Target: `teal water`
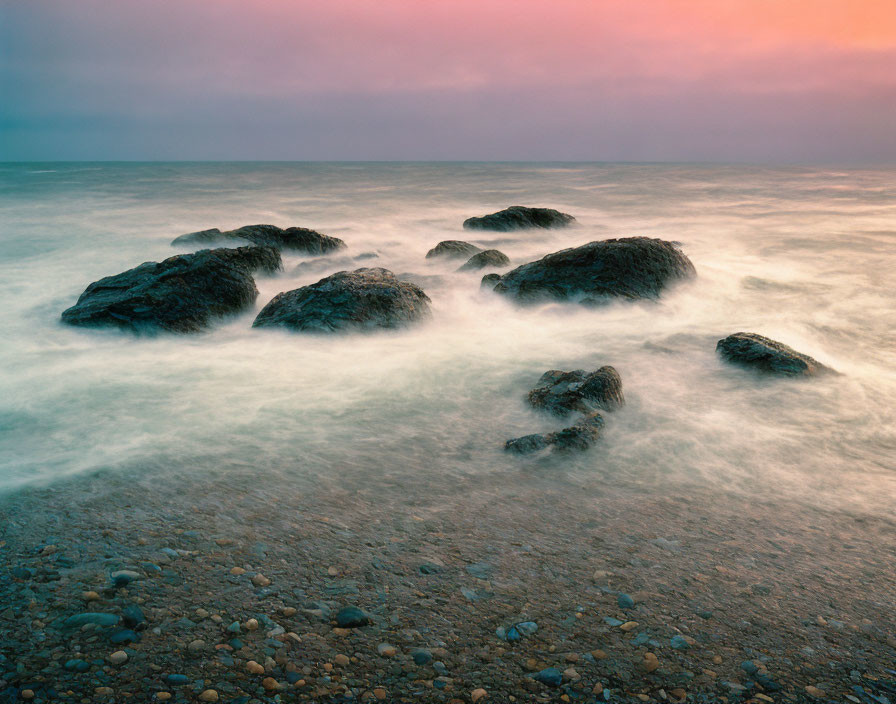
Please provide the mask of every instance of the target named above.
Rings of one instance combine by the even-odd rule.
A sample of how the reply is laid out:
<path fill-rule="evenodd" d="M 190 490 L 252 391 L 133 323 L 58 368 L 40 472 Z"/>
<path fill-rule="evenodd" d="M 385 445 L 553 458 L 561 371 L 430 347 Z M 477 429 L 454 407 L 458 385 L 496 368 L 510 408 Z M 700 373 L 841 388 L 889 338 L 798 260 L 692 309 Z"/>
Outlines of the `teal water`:
<path fill-rule="evenodd" d="M 102 471 L 202 481 L 237 473 L 274 485 L 336 480 L 360 486 L 388 481 L 414 491 L 449 491 L 458 476 L 496 472 L 538 472 L 592 483 L 627 482 L 653 492 L 696 484 L 740 500 L 756 495 L 891 514 L 896 496 L 896 198 L 896 171 L 685 165 L 538 164 L 58 164 L 0 164 L 0 368 L 0 490 Z M 60 325 L 59 316 L 92 280 L 180 252 L 169 244 L 176 235 L 211 227 L 230 228 L 252 223 L 306 226 L 346 240 L 349 255 L 322 262 L 287 256 L 282 275 L 259 279 L 257 308 L 197 336 L 138 338 L 120 332 L 77 329 Z M 656 304 L 619 303 L 595 311 L 553 304 L 522 310 L 478 288 L 479 274 L 455 273 L 456 263 L 425 261 L 426 251 L 442 239 L 465 239 L 501 248 L 516 265 L 558 249 L 604 238 L 640 234 L 680 241 L 700 275 Z M 337 270 L 373 264 L 420 277 L 435 309 L 432 322 L 400 333 L 319 338 L 250 329 L 253 316 L 276 293 L 315 281 Z M 501 451 L 504 439 L 557 425 L 525 408 L 522 395 L 549 368 L 597 368 L 605 363 L 618 367 L 629 405 L 610 419 L 602 445 L 577 458 L 520 460 Z M 722 364 L 713 351 L 719 337 L 747 329 L 779 339 L 838 369 L 843 375 L 812 380 L 766 380 Z M 562 232 L 463 233 L 463 219 L 515 204 L 551 206 L 576 215 L 580 226 Z M 371 252 L 378 258 L 355 262 L 353 256 Z"/>

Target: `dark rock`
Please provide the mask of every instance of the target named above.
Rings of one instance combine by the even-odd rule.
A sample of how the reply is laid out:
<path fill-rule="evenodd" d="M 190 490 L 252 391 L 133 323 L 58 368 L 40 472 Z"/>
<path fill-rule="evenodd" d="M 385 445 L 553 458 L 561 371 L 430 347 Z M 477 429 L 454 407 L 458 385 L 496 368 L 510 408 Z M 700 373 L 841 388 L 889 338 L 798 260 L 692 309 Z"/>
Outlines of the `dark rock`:
<path fill-rule="evenodd" d="M 90 668 L 90 664 L 84 660 L 75 658 L 76 659 L 70 659 L 65 662 L 64 667 L 67 670 L 82 673 L 88 671 Z"/>
<path fill-rule="evenodd" d="M 427 575 L 432 574 L 436 574 L 442 571 L 442 566 L 434 563 L 430 563 L 426 562 L 428 563 L 423 563 L 419 566 L 419 570 L 421 574 Z"/>
<path fill-rule="evenodd" d="M 440 242 L 426 254 L 426 258 L 442 257 L 451 259 L 464 258 L 468 258 L 477 253 L 482 251 L 481 248 L 467 242 L 454 240 Z"/>
<path fill-rule="evenodd" d="M 119 617 L 113 614 L 96 612 L 88 612 L 70 616 L 63 622 L 63 626 L 67 628 L 75 628 L 90 624 L 101 626 L 112 626 L 117 625 L 119 621 Z"/>
<path fill-rule="evenodd" d="M 494 249 L 488 249 L 480 252 L 474 255 L 463 265 L 457 271 L 479 270 L 488 267 L 503 267 L 510 264 L 510 259 L 504 254 L 498 250 Z"/>
<path fill-rule="evenodd" d="M 141 639 L 141 635 L 130 629 L 120 629 L 112 634 L 109 639 L 110 644 L 126 644 L 134 642 L 139 642 Z"/>
<path fill-rule="evenodd" d="M 131 604 L 124 608 L 122 612 L 122 620 L 125 626 L 129 628 L 138 630 L 145 627 L 146 623 L 146 618 L 141 608 L 135 604 Z"/>
<path fill-rule="evenodd" d="M 490 273 L 483 276 L 480 285 L 481 288 L 486 288 L 493 289 L 496 284 L 500 282 L 501 278 L 501 275 L 496 273 Z"/>
<path fill-rule="evenodd" d="M 309 254 L 322 254 L 347 247 L 341 239 L 328 236 L 306 228 L 292 227 L 284 229 L 276 226 L 262 224 L 245 226 L 237 229 L 223 232 L 216 228 L 183 235 L 172 241 L 172 245 L 208 244 L 227 241 L 248 242 L 253 244 L 273 247 L 279 250 L 291 250 Z"/>
<path fill-rule="evenodd" d="M 664 288 L 675 281 L 695 277 L 695 270 L 689 259 L 672 242 L 644 237 L 634 237 L 591 242 L 580 247 L 563 250 L 516 268 L 504 274 L 494 288 L 496 292 L 523 301 L 551 300 L 572 301 L 588 304 L 604 303 L 614 297 L 633 299 L 657 299 Z"/>
<path fill-rule="evenodd" d="M 617 603 L 620 608 L 624 610 L 629 610 L 635 608 L 635 603 L 633 599 L 630 595 L 623 593 L 619 594 L 617 599 Z"/>
<path fill-rule="evenodd" d="M 765 373 L 790 376 L 813 376 L 833 370 L 804 354 L 800 353 L 781 343 L 754 333 L 739 332 L 728 336 L 717 343 L 717 351 L 726 361 L 743 366 L 750 367 Z"/>
<path fill-rule="evenodd" d="M 398 280 L 391 271 L 380 268 L 363 268 L 350 272 L 338 272 L 311 285 L 277 295 L 262 310 L 253 323 L 253 327 L 283 327 L 301 331 L 328 332 L 351 329 L 397 328 L 427 317 L 430 313 L 428 296 L 416 285 Z"/>
<path fill-rule="evenodd" d="M 339 610 L 336 615 L 336 621 L 338 626 L 342 628 L 353 628 L 362 627 L 368 625 L 370 621 L 366 614 L 359 608 L 352 606 L 348 606 Z"/>
<path fill-rule="evenodd" d="M 557 452 L 581 451 L 590 448 L 597 440 L 604 423 L 602 416 L 595 412 L 584 417 L 573 425 L 553 433 L 529 435 L 507 441 L 504 447 L 505 451 L 513 452 L 519 454 L 530 454 L 551 446 Z"/>
<path fill-rule="evenodd" d="M 553 687 L 559 687 L 562 683 L 562 673 L 558 668 L 551 667 L 544 669 L 534 675 L 534 679 L 546 685 Z"/>
<path fill-rule="evenodd" d="M 187 676 L 182 674 L 168 674 L 164 676 L 164 680 L 169 684 L 174 685 L 185 685 L 189 683 L 191 679 Z"/>
<path fill-rule="evenodd" d="M 25 567 L 19 566 L 12 569 L 12 575 L 15 579 L 24 581 L 29 580 L 33 577 L 34 573 L 32 569 Z"/>
<path fill-rule="evenodd" d="M 625 404 L 621 379 L 617 371 L 611 366 L 605 366 L 590 374 L 582 370 L 567 372 L 556 370 L 551 370 L 542 375 L 537 384 L 527 395 L 528 402 L 535 408 L 546 410 L 556 415 L 562 416 L 574 411 L 586 413 L 596 409 L 611 411 Z"/>
<path fill-rule="evenodd" d="M 276 271 L 280 266 L 280 255 L 275 249 L 264 247 L 241 247 L 236 249 L 203 250 L 195 253 L 173 256 L 159 263 L 149 262 L 117 275 L 104 278 L 88 286 L 75 305 L 62 313 L 61 320 L 68 324 L 93 327 L 113 326 L 135 331 L 165 330 L 175 332 L 196 332 L 208 326 L 214 318 L 236 313 L 252 306 L 258 294 L 252 274 L 256 271 Z"/>
<path fill-rule="evenodd" d="M 416 665 L 421 666 L 428 664 L 432 659 L 432 653 L 428 649 L 420 648 L 415 648 L 410 651 L 411 657 Z"/>
<path fill-rule="evenodd" d="M 534 228 L 556 228 L 565 227 L 575 222 L 575 217 L 549 208 L 536 208 L 521 206 L 512 206 L 504 210 L 480 217 L 471 217 L 462 224 L 465 229 L 479 230 L 506 231 Z"/>

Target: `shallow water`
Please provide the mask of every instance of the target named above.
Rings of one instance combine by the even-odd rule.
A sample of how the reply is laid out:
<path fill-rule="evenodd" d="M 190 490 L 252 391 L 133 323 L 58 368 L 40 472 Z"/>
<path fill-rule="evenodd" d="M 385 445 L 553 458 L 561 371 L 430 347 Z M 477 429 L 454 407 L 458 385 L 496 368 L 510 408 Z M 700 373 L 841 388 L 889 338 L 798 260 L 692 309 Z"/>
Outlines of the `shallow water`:
<path fill-rule="evenodd" d="M 353 487 L 390 486 L 410 496 L 452 494 L 466 476 L 480 488 L 517 473 L 589 487 L 624 483 L 655 492 L 716 487 L 721 500 L 778 500 L 889 515 L 896 499 L 896 299 L 891 283 L 896 264 L 896 171 L 672 165 L 376 164 L 68 164 L 0 164 L 0 235 L 3 240 L 0 323 L 0 489 L 99 471 L 200 483 L 240 476 L 272 486 L 298 487 L 321 482 Z M 148 337 L 64 327 L 58 317 L 93 280 L 178 252 L 169 242 L 186 231 L 258 223 L 310 227 L 346 240 L 349 253 L 322 261 L 287 255 L 282 275 L 257 280 L 260 293 L 255 310 L 224 321 L 204 335 Z M 561 248 L 609 237 L 638 234 L 677 240 L 697 267 L 698 279 L 669 291 L 659 303 L 619 303 L 595 310 L 554 304 L 521 309 L 479 288 L 480 273 L 455 273 L 461 262 L 427 261 L 424 253 L 442 239 L 463 239 L 500 248 L 517 265 Z M 413 329 L 392 333 L 319 337 L 251 329 L 252 318 L 273 295 L 359 265 L 418 275 L 433 302 L 434 319 Z M 628 406 L 610 417 L 602 444 L 579 457 L 522 459 L 502 453 L 504 439 L 560 425 L 526 408 L 523 395 L 546 369 L 594 368 L 612 363 L 622 374 Z M 810 380 L 766 379 L 721 363 L 714 350 L 717 339 L 740 330 L 760 332 L 810 354 L 843 374 Z M 554 207 L 576 215 L 580 225 L 567 230 L 512 233 L 464 233 L 462 220 L 516 203 Z M 368 251 L 379 257 L 352 261 Z"/>

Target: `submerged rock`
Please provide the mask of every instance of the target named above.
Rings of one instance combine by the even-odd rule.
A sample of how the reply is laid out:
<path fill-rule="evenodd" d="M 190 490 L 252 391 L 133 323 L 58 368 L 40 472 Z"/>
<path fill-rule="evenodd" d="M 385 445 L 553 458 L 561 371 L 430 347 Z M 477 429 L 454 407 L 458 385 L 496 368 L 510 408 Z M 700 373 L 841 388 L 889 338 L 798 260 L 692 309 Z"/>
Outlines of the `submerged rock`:
<path fill-rule="evenodd" d="M 439 243 L 426 254 L 426 259 L 440 257 L 452 259 L 463 258 L 468 258 L 477 253 L 482 251 L 480 247 L 467 242 L 455 240 L 448 240 Z"/>
<path fill-rule="evenodd" d="M 331 332 L 349 329 L 397 328 L 430 316 L 430 299 L 418 286 L 398 279 L 392 272 L 381 268 L 362 268 L 354 271 L 338 272 L 311 285 L 277 295 L 263 308 L 253 323 L 253 327 L 283 327 L 295 330 L 318 332 Z"/>
<path fill-rule="evenodd" d="M 728 336 L 717 343 L 717 351 L 726 361 L 755 369 L 766 373 L 790 376 L 811 376 L 834 371 L 813 358 L 796 351 L 784 344 L 754 333 L 739 332 Z"/>
<path fill-rule="evenodd" d="M 352 606 L 347 606 L 339 610 L 336 615 L 336 622 L 339 627 L 344 628 L 356 628 L 363 627 L 369 624 L 369 618 L 360 608 Z"/>
<path fill-rule="evenodd" d="M 252 306 L 258 294 L 252 274 L 257 271 L 274 272 L 281 267 L 280 254 L 275 248 L 249 246 L 233 249 L 202 250 L 191 254 L 176 255 L 161 262 L 148 262 L 117 275 L 104 278 L 89 285 L 76 304 L 62 313 L 61 322 L 73 325 L 95 327 L 119 327 L 136 332 L 163 330 L 182 333 L 199 331 L 207 327 L 214 318 L 239 312 Z"/>
<path fill-rule="evenodd" d="M 246 241 L 255 244 L 296 251 L 309 254 L 322 254 L 347 247 L 343 240 L 325 235 L 310 229 L 298 227 L 281 228 L 276 226 L 260 224 L 240 227 L 234 230 L 222 231 L 216 228 L 182 235 L 172 240 L 172 245 L 208 244 L 230 240 Z"/>
<path fill-rule="evenodd" d="M 509 440 L 504 445 L 505 451 L 521 454 L 530 454 L 549 447 L 558 452 L 582 451 L 591 447 L 597 440 L 604 423 L 602 416 L 595 412 L 585 416 L 573 425 L 556 432 L 545 434 L 533 434 Z"/>
<path fill-rule="evenodd" d="M 583 370 L 567 371 L 551 370 L 542 375 L 535 387 L 528 393 L 527 400 L 534 407 L 562 416 L 574 411 L 586 413 L 596 408 L 611 411 L 624 404 L 621 378 L 613 366 L 604 366 L 594 372 L 587 373 Z"/>
<path fill-rule="evenodd" d="M 464 229 L 480 230 L 505 231 L 534 228 L 554 228 L 565 227 L 575 222 L 575 217 L 549 208 L 537 208 L 521 206 L 512 206 L 507 209 L 480 217 L 472 217 L 463 222 Z"/>
<path fill-rule="evenodd" d="M 495 292 L 520 300 L 550 299 L 588 304 L 601 303 L 613 297 L 633 299 L 657 299 L 663 289 L 675 281 L 693 277 L 696 273 L 692 263 L 672 242 L 646 237 L 632 237 L 597 241 L 575 248 L 563 250 L 516 268 L 504 274 L 494 288 Z"/>
<path fill-rule="evenodd" d="M 510 259 L 503 253 L 495 249 L 491 249 L 482 251 L 474 255 L 463 265 L 457 271 L 477 270 L 488 267 L 503 267 L 510 264 Z"/>

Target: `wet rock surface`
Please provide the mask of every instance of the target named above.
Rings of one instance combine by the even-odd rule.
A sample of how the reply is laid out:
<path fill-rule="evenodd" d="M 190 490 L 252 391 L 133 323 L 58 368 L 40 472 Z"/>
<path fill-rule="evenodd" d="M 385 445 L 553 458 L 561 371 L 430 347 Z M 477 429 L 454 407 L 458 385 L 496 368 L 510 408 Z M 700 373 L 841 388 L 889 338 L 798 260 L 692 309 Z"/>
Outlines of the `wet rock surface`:
<path fill-rule="evenodd" d="M 274 248 L 249 246 L 232 249 L 203 250 L 191 254 L 177 255 L 160 262 L 148 262 L 120 274 L 104 278 L 89 285 L 81 295 L 76 304 L 62 313 L 61 321 L 71 325 L 93 327 L 117 327 L 136 332 L 166 331 L 184 333 L 202 331 L 217 318 L 245 310 L 253 305 L 258 294 L 253 276 L 255 272 L 273 273 L 281 267 L 280 253 Z"/>
<path fill-rule="evenodd" d="M 496 249 L 485 250 L 473 255 L 466 263 L 459 268 L 459 271 L 469 271 L 482 269 L 488 267 L 504 267 L 510 264 L 510 259 L 503 253 Z"/>
<path fill-rule="evenodd" d="M 471 217 L 464 221 L 463 228 L 473 230 L 510 231 L 534 228 L 553 228 L 566 227 L 576 222 L 573 216 L 548 208 L 537 208 L 522 206 L 512 206 L 504 210 L 479 217 Z"/>
<path fill-rule="evenodd" d="M 542 375 L 536 385 L 527 395 L 527 401 L 534 407 L 561 416 L 574 412 L 586 413 L 596 409 L 611 411 L 625 404 L 620 375 L 613 366 L 605 366 L 589 374 L 583 370 L 569 371 L 551 370 Z"/>
<path fill-rule="evenodd" d="M 281 327 L 294 330 L 325 333 L 346 330 L 366 330 L 399 328 L 426 318 L 430 315 L 430 300 L 423 290 L 414 284 L 400 280 L 390 271 L 380 268 L 362 268 L 354 271 L 339 272 L 309 286 L 278 294 L 262 310 L 253 323 L 253 327 Z"/>
<path fill-rule="evenodd" d="M 578 247 L 560 251 L 507 272 L 495 286 L 493 291 L 520 301 L 554 300 L 579 302 L 585 304 L 599 304 L 615 298 L 638 299 L 656 299 L 670 284 L 696 276 L 693 265 L 674 243 L 658 239 L 641 237 L 597 241 Z"/>
<path fill-rule="evenodd" d="M 544 434 L 533 434 L 509 440 L 505 443 L 504 450 L 510 452 L 522 455 L 534 453 L 549 447 L 558 452 L 584 451 L 592 447 L 599 437 L 604 424 L 603 417 L 598 413 L 590 413 L 579 420 L 574 424 L 558 431 Z"/>
<path fill-rule="evenodd" d="M 466 259 L 482 251 L 480 247 L 464 241 L 453 240 L 441 241 L 434 247 L 427 252 L 426 258 Z"/>
<path fill-rule="evenodd" d="M 806 354 L 801 353 L 782 343 L 754 333 L 738 332 L 718 341 L 716 349 L 723 359 L 733 364 L 754 369 L 762 373 L 786 376 L 814 376 L 834 371 Z"/>
<path fill-rule="evenodd" d="M 892 696 L 896 625 L 888 596 L 896 591 L 892 563 L 896 545 L 891 520 L 864 516 L 857 532 L 856 517 L 832 507 L 807 519 L 800 507 L 754 501 L 723 503 L 701 490 L 656 495 L 615 479 L 584 488 L 561 477 L 497 473 L 484 482 L 462 478 L 451 495 L 428 479 L 428 490 L 408 506 L 407 484 L 359 494 L 350 475 L 339 478 L 341 486 L 298 491 L 249 478 L 229 481 L 214 492 L 169 477 L 82 477 L 77 493 L 61 485 L 0 497 L 4 526 L 0 558 L 0 701 L 119 701 L 234 702 L 310 701 L 470 701 L 472 691 L 485 690 L 485 701 L 570 701 L 747 703 L 829 701 L 877 704 Z M 114 641 L 126 613 L 143 615 L 141 637 L 123 645 Z M 126 587 L 108 590 L 109 574 L 120 569 L 140 573 Z M 362 626 L 336 616 L 348 604 L 370 619 Z M 439 569 L 421 571 L 422 556 L 439 560 Z M 270 580 L 266 587 L 252 581 L 258 573 Z"/>
<path fill-rule="evenodd" d="M 323 254 L 345 248 L 345 242 L 341 239 L 322 234 L 310 229 L 299 227 L 282 228 L 272 225 L 259 224 L 240 227 L 234 230 L 222 231 L 216 228 L 182 235 L 174 239 L 171 244 L 175 246 L 204 245 L 235 240 L 308 254 Z"/>

